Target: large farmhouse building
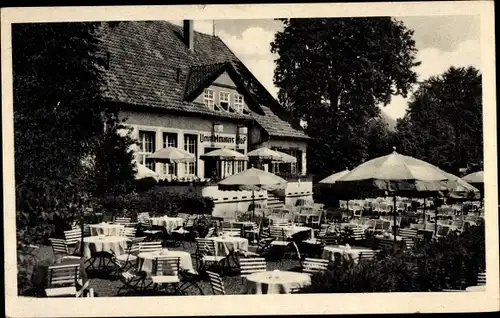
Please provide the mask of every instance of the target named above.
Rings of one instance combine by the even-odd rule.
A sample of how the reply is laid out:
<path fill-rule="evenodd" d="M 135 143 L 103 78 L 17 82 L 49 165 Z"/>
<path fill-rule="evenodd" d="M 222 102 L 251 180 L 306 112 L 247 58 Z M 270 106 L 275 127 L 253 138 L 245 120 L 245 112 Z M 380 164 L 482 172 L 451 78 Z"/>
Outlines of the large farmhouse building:
<path fill-rule="evenodd" d="M 216 204 L 215 214 L 231 213 L 237 210 L 246 210 L 251 200 L 251 194 L 244 192 L 218 191 L 216 185 L 202 182 L 214 175 L 214 164 L 200 159 L 200 155 L 219 148 L 229 148 L 245 154 L 254 149 L 264 146 L 284 152 L 296 157 L 297 163 L 264 168 L 277 173 L 286 173 L 289 183 L 285 191 L 274 195 L 264 191 L 257 194 L 257 199 L 292 204 L 299 198 L 311 198 L 312 186 L 306 175 L 307 154 L 306 149 L 308 138 L 300 128 L 293 127 L 287 113 L 225 44 L 219 37 L 193 31 L 193 21 L 187 19 L 181 27 L 165 21 L 123 22 L 112 22 L 104 24 L 102 32 L 102 46 L 106 61 L 106 98 L 117 107 L 129 126 L 133 128 L 133 135 L 141 143 L 136 152 L 137 161 L 178 184 L 180 179 L 190 183 L 204 195 L 214 197 Z M 151 162 L 145 158 L 150 154 L 167 146 L 181 148 L 195 155 L 197 159 L 194 163 L 171 165 Z M 222 177 L 247 169 L 247 163 L 224 162 L 219 170 Z"/>

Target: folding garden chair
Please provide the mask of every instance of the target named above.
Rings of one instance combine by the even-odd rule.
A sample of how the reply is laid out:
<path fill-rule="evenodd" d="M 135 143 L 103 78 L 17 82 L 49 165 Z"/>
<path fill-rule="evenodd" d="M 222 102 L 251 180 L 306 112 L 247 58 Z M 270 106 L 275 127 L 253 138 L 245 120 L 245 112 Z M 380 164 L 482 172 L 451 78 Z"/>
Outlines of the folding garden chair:
<path fill-rule="evenodd" d="M 302 264 L 302 272 L 312 275 L 318 272 L 326 270 L 330 261 L 324 259 L 310 258 L 305 258 L 304 262 Z"/>
<path fill-rule="evenodd" d="M 207 271 L 207 269 L 211 269 L 213 266 L 217 266 L 223 268 L 226 262 L 227 258 L 224 256 L 220 256 L 216 255 L 215 241 L 208 239 L 203 239 L 197 238 L 196 241 L 197 248 L 196 251 L 196 259 L 198 271 L 199 272 L 203 273 Z"/>
<path fill-rule="evenodd" d="M 113 262 L 119 266 L 120 271 L 125 271 L 136 266 L 137 262 L 137 256 L 140 251 L 140 245 L 145 239 L 145 237 L 141 237 L 137 238 L 133 238 L 129 245 L 127 252 L 125 254 L 115 255 L 114 256 Z"/>
<path fill-rule="evenodd" d="M 210 227 L 208 230 L 207 235 L 206 233 L 205 238 L 208 238 L 214 236 L 215 232 L 215 227 Z"/>
<path fill-rule="evenodd" d="M 68 230 L 69 231 L 64 231 L 64 234 L 67 246 L 68 245 L 73 246 L 81 242 L 82 234 L 81 235 L 81 230 L 79 227 L 78 229 Z"/>
<path fill-rule="evenodd" d="M 125 227 L 123 230 L 123 236 L 127 237 L 128 239 L 132 240 L 136 237 L 137 229 L 135 228 L 129 227 Z M 145 240 L 145 237 L 144 238 Z"/>
<path fill-rule="evenodd" d="M 163 243 L 159 241 L 147 242 L 143 242 L 145 241 L 137 243 L 139 244 L 139 253 L 143 253 L 143 252 L 147 253 L 152 252 L 158 252 L 162 250 L 163 249 L 162 244 Z"/>
<path fill-rule="evenodd" d="M 143 229 L 142 233 L 146 236 L 148 241 L 153 241 L 159 239 L 160 235 L 162 234 L 162 230 L 158 229 L 154 229 L 153 224 L 152 226 L 152 221 L 153 220 L 149 219 L 141 225 Z"/>
<path fill-rule="evenodd" d="M 362 251 L 364 252 L 360 252 L 358 259 L 360 262 L 363 261 L 372 260 L 375 256 L 378 251 Z"/>
<path fill-rule="evenodd" d="M 486 285 L 486 272 L 484 271 L 485 272 L 478 273 L 477 280 L 477 284 L 478 286 L 482 286 Z"/>
<path fill-rule="evenodd" d="M 80 277 L 80 264 L 66 264 L 64 265 L 56 265 L 48 267 L 49 274 L 48 281 L 48 285 L 45 291 L 47 297 L 66 297 L 70 296 L 77 297 L 81 297 L 86 289 L 88 288 L 90 281 L 85 282 L 81 288 L 77 289 L 78 282 Z"/>
<path fill-rule="evenodd" d="M 117 296 L 119 296 L 122 290 L 126 290 L 129 292 L 141 293 L 147 289 L 151 284 L 146 284 L 147 274 L 144 272 L 130 270 L 120 272 L 118 276 L 123 285 L 119 288 L 117 292 Z"/>
<path fill-rule="evenodd" d="M 123 217 L 118 217 L 115 219 L 115 223 L 118 224 L 123 224 L 123 225 L 127 224 L 131 222 L 131 218 Z"/>
<path fill-rule="evenodd" d="M 181 278 L 181 284 L 179 287 L 180 292 L 183 294 L 194 295 L 195 293 L 199 293 L 199 295 L 204 295 L 203 291 L 199 285 L 198 283 L 202 281 L 203 279 L 199 273 L 195 271 L 193 272 L 194 271 L 180 270 L 179 274 Z"/>
<path fill-rule="evenodd" d="M 166 292 L 168 287 L 168 286 L 172 286 L 176 295 L 181 293 L 179 288 L 180 284 L 179 273 L 179 265 L 180 259 L 179 257 L 159 256 L 153 260 L 153 268 L 151 278 L 154 286 L 154 290 L 164 287 Z"/>
<path fill-rule="evenodd" d="M 214 272 L 208 271 L 207 272 L 207 273 L 209 277 L 210 284 L 214 295 L 220 294 L 221 295 L 226 295 L 223 281 L 220 275 Z"/>
<path fill-rule="evenodd" d="M 248 276 L 248 275 L 259 272 L 263 272 L 267 271 L 267 264 L 265 258 L 256 257 L 254 258 L 239 258 L 238 263 L 239 263 L 240 275 L 242 279 L 242 280 Z"/>
<path fill-rule="evenodd" d="M 62 255 L 63 258 L 69 258 L 80 259 L 80 257 L 73 254 L 75 253 L 71 252 L 70 253 L 70 249 L 67 243 L 64 239 L 48 238 L 51 243 L 54 256 L 58 257 L 56 256 Z"/>

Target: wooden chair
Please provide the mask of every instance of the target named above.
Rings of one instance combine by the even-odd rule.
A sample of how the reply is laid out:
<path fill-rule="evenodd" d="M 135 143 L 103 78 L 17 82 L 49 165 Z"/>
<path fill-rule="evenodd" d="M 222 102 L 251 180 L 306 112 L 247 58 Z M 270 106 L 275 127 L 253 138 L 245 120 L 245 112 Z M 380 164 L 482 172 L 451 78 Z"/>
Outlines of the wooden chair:
<path fill-rule="evenodd" d="M 143 233 L 145 234 L 148 240 L 152 241 L 158 239 L 161 234 L 162 234 L 162 230 L 156 229 L 154 229 L 152 223 L 151 219 L 148 219 L 148 221 L 143 223 L 142 224 L 143 229 L 144 228 L 142 232 Z"/>
<path fill-rule="evenodd" d="M 162 243 L 159 241 L 156 241 L 152 242 L 139 242 L 139 253 L 148 252 L 158 252 L 162 250 Z"/>
<path fill-rule="evenodd" d="M 68 245 L 75 245 L 81 242 L 82 237 L 82 233 L 80 228 L 78 228 L 76 229 L 64 231 L 64 234 L 67 246 Z"/>
<path fill-rule="evenodd" d="M 71 253 L 67 243 L 64 239 L 48 238 L 51 243 L 54 256 L 60 255 L 64 258 L 77 258 L 79 259 L 81 257 L 75 256 L 74 257 L 72 251 Z"/>
<path fill-rule="evenodd" d="M 123 225 L 127 224 L 131 222 L 131 218 L 123 217 L 118 217 L 120 218 L 116 218 L 115 221 L 116 224 L 123 224 Z"/>
<path fill-rule="evenodd" d="M 245 238 L 247 238 L 250 240 L 257 239 L 259 238 L 260 228 L 260 224 L 258 224 L 254 222 L 252 222 L 251 227 L 250 229 L 244 230 Z"/>
<path fill-rule="evenodd" d="M 271 226 L 269 229 L 270 238 L 271 237 L 274 239 L 271 244 L 271 245 L 276 246 L 287 246 L 290 242 L 289 240 L 288 242 L 283 228 L 275 226 Z"/>
<path fill-rule="evenodd" d="M 138 293 L 139 293 L 145 290 L 150 286 L 146 284 L 146 274 L 143 272 L 137 272 L 130 269 L 129 270 L 123 271 L 119 273 L 118 277 L 122 283 L 122 285 L 117 292 L 117 296 L 119 296 L 121 291 L 124 290 L 132 291 Z"/>
<path fill-rule="evenodd" d="M 267 266 L 265 258 L 256 257 L 254 258 L 239 258 L 239 262 L 240 274 L 242 279 L 246 277 L 251 274 L 259 272 L 263 272 L 267 271 Z"/>
<path fill-rule="evenodd" d="M 179 274 L 179 265 L 180 259 L 179 257 L 159 256 L 153 260 L 153 268 L 152 272 L 151 279 L 154 285 L 155 290 L 159 287 L 165 286 L 165 291 L 170 284 L 174 289 L 175 294 L 180 294 L 180 290 L 179 287 L 180 283 Z"/>
<path fill-rule="evenodd" d="M 136 237 L 137 229 L 135 228 L 129 227 L 125 227 L 123 230 L 123 236 L 124 236 L 131 240 L 135 238 Z"/>
<path fill-rule="evenodd" d="M 477 285 L 480 286 L 485 286 L 486 284 L 486 272 L 484 271 L 485 272 L 478 273 L 477 281 Z"/>
<path fill-rule="evenodd" d="M 358 259 L 360 262 L 370 260 L 374 258 L 377 252 L 378 251 L 362 251 L 364 252 L 360 252 L 359 257 L 359 259 Z"/>
<path fill-rule="evenodd" d="M 221 295 L 226 295 L 223 281 L 220 275 L 214 272 L 208 271 L 207 272 L 207 273 L 209 277 L 210 284 L 214 295 L 220 294 Z"/>
<path fill-rule="evenodd" d="M 223 226 L 222 231 L 226 233 L 230 233 L 231 236 L 237 237 L 241 237 L 241 228 L 234 228 L 228 227 L 224 227 Z"/>
<path fill-rule="evenodd" d="M 137 256 L 140 252 L 140 245 L 145 239 L 145 237 L 141 237 L 137 238 L 134 237 L 130 243 L 128 248 L 127 253 L 114 256 L 114 261 L 120 268 L 120 270 L 125 271 L 132 267 L 134 267 L 137 263 Z"/>
<path fill-rule="evenodd" d="M 334 245 L 338 244 L 338 237 L 330 234 L 329 236 L 328 234 L 323 237 L 321 237 L 321 241 L 325 244 L 323 245 Z"/>
<path fill-rule="evenodd" d="M 207 235 L 206 233 L 205 238 L 208 238 L 214 236 L 215 231 L 215 227 L 210 227 L 208 230 Z"/>
<path fill-rule="evenodd" d="M 207 269 L 214 265 L 223 267 L 225 262 L 226 258 L 225 256 L 218 256 L 216 252 L 215 243 L 213 240 L 207 239 L 201 239 L 197 238 L 196 241 L 197 248 L 196 251 L 196 258 L 198 270 L 199 272 L 203 272 Z"/>
<path fill-rule="evenodd" d="M 81 297 L 86 289 L 88 288 L 90 281 L 88 281 L 77 291 L 77 285 L 79 280 L 80 274 L 80 264 L 67 264 L 65 265 L 57 265 L 49 266 L 48 286 L 45 290 L 47 297 L 64 297 L 66 296 Z"/>
<path fill-rule="evenodd" d="M 304 262 L 302 264 L 302 272 L 312 275 L 318 272 L 327 270 L 327 269 L 329 262 L 328 260 L 323 259 L 309 258 L 305 258 Z"/>

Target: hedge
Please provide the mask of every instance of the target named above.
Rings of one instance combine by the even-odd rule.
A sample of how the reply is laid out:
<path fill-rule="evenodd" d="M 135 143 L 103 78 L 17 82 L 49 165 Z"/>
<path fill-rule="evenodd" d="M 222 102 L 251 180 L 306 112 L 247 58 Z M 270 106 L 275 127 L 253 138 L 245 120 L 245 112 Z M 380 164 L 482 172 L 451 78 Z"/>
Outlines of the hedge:
<path fill-rule="evenodd" d="M 415 292 L 440 291 L 444 289 L 460 289 L 477 284 L 477 274 L 485 270 L 485 243 L 484 226 L 472 227 L 460 235 L 453 233 L 436 241 L 431 241 L 420 244 L 411 249 L 393 254 L 390 250 L 385 250 L 378 254 L 374 259 L 357 263 L 350 261 L 337 261 L 330 264 L 327 271 L 313 275 L 311 285 L 303 289 L 301 293 L 345 293 L 354 292 L 358 293 L 369 292 Z"/>
<path fill-rule="evenodd" d="M 199 194 L 194 192 L 184 193 L 180 193 L 160 191 L 154 189 L 149 191 L 138 194 L 131 194 L 114 197 L 108 197 L 100 200 L 100 203 L 105 213 L 111 212 L 120 215 L 134 218 L 139 212 L 149 212 L 151 216 L 174 215 L 181 213 L 208 215 L 212 214 L 214 207 L 214 203 L 212 199 L 208 197 L 204 197 Z"/>

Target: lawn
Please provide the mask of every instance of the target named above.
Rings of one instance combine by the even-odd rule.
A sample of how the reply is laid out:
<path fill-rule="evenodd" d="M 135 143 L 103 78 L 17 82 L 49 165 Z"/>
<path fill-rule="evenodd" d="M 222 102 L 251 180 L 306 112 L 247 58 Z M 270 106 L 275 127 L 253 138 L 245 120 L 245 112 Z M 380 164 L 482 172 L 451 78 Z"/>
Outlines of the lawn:
<path fill-rule="evenodd" d="M 112 276 L 102 277 L 97 277 L 94 273 L 88 272 L 88 275 L 91 280 L 90 287 L 93 288 L 98 297 L 113 297 L 117 295 L 118 290 L 122 285 L 120 280 Z M 237 294 L 243 294 L 245 289 L 244 281 L 239 275 L 236 269 L 232 275 L 222 277 L 224 283 L 226 294 L 232 295 Z M 267 261 L 267 270 L 273 270 L 277 269 L 282 270 L 287 270 L 300 271 L 300 264 L 298 260 L 284 259 L 277 261 Z M 55 259 L 51 247 L 42 245 L 38 254 L 39 260 Z M 180 247 L 167 247 L 171 250 L 181 250 L 189 252 L 192 256 L 193 265 L 196 269 L 194 255 L 196 247 L 194 243 L 192 246 Z M 199 282 L 199 286 L 203 291 L 204 295 L 213 295 L 208 279 L 203 281 Z M 194 288 L 190 288 L 186 290 L 188 294 L 199 295 L 199 292 Z"/>

